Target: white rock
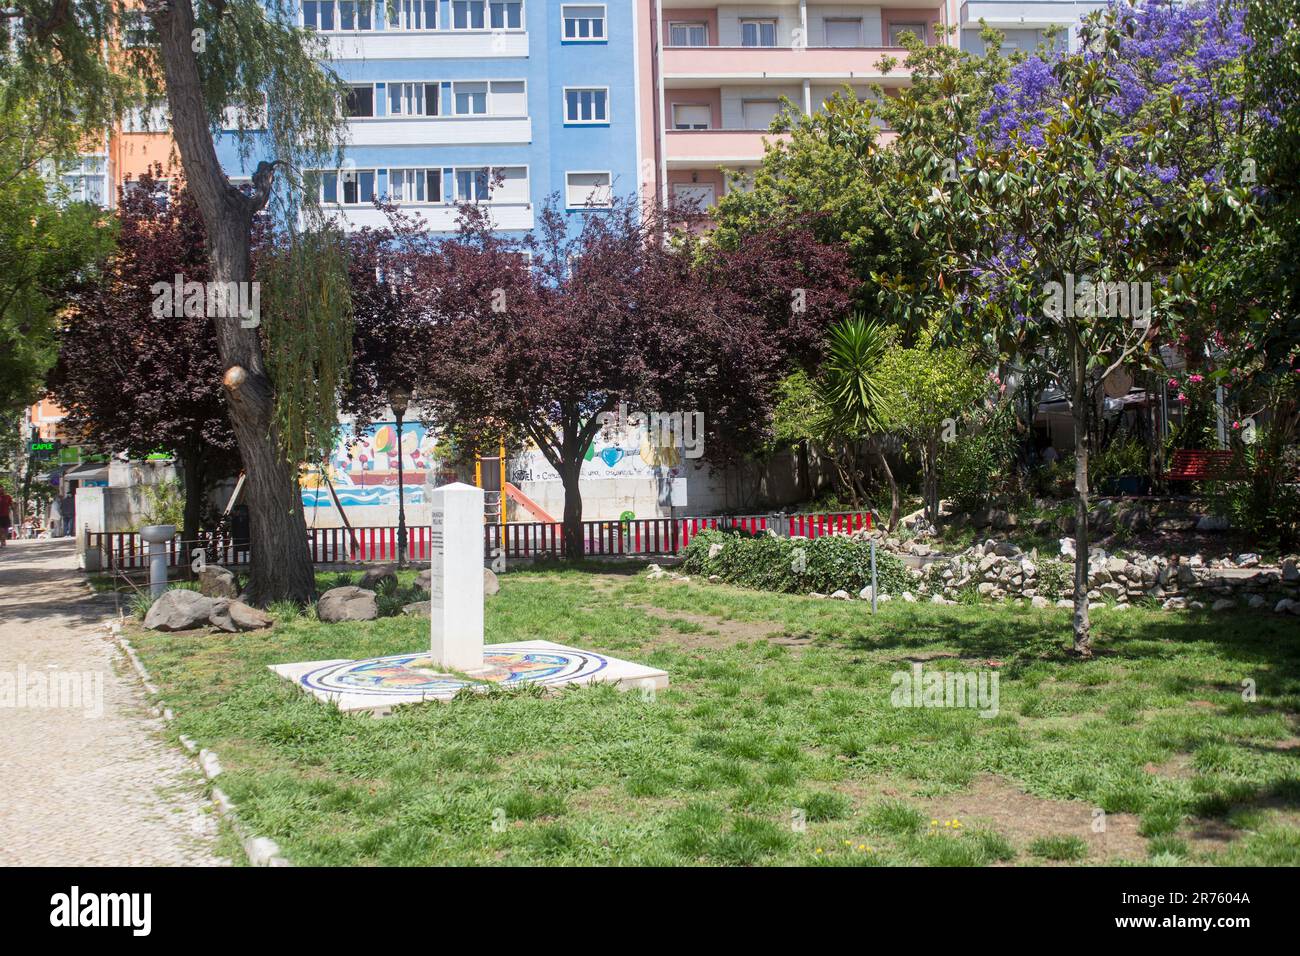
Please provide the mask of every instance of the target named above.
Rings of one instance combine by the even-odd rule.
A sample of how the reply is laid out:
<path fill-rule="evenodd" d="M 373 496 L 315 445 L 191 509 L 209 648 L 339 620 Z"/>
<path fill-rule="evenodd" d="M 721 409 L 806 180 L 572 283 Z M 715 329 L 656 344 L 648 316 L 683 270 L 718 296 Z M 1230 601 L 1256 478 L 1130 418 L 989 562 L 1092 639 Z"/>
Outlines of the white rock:
<path fill-rule="evenodd" d="M 1075 543 L 1074 538 L 1066 538 L 1061 538 L 1059 542 L 1060 546 L 1060 553 L 1063 560 L 1074 560 L 1076 557 Z"/>
<path fill-rule="evenodd" d="M 1262 596 L 1257 594 L 1249 597 L 1246 604 L 1253 609 L 1258 609 L 1266 606 L 1268 601 Z"/>
<path fill-rule="evenodd" d="M 861 600 L 866 601 L 872 600 L 873 594 L 873 588 L 868 584 L 861 589 L 858 596 Z"/>
<path fill-rule="evenodd" d="M 903 601 L 909 603 L 915 603 L 916 599 L 914 595 L 909 591 L 904 591 L 901 596 Z"/>
<path fill-rule="evenodd" d="M 1236 601 L 1226 598 L 1222 598 L 1215 601 L 1211 606 L 1211 611 L 1220 611 L 1235 608 L 1237 605 Z"/>
<path fill-rule="evenodd" d="M 1289 598 L 1283 598 L 1277 602 L 1273 609 L 1275 613 L 1283 613 L 1291 611 L 1296 606 L 1296 602 Z"/>
<path fill-rule="evenodd" d="M 1249 568 L 1258 566 L 1260 562 L 1260 556 L 1256 553 L 1245 553 L 1238 556 L 1236 560 L 1237 566 L 1243 568 Z"/>
<path fill-rule="evenodd" d="M 846 590 L 838 589 L 830 594 L 830 598 L 838 600 L 852 600 L 852 596 Z"/>
<path fill-rule="evenodd" d="M 1048 599 L 1039 595 L 1036 595 L 1032 597 L 1030 602 L 1032 607 L 1039 608 L 1045 608 L 1050 607 L 1050 603 Z"/>

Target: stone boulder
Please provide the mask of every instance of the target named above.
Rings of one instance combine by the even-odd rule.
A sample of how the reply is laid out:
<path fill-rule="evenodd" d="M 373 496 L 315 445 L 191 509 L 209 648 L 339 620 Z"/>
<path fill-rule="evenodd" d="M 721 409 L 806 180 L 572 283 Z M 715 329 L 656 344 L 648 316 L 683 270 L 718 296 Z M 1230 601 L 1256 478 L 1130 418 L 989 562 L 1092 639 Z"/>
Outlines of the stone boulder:
<path fill-rule="evenodd" d="M 168 632 L 188 630 L 207 624 L 212 610 L 215 603 L 214 599 L 188 589 L 173 589 L 164 592 L 151 606 L 144 620 L 144 626 L 148 629 Z"/>
<path fill-rule="evenodd" d="M 401 612 L 406 615 L 428 617 L 431 612 L 431 601 L 420 601 L 404 605 Z"/>
<path fill-rule="evenodd" d="M 397 587 L 397 565 L 380 565 L 368 569 L 364 572 L 358 586 L 366 590 L 377 591 L 388 582 L 392 582 L 386 586 Z"/>
<path fill-rule="evenodd" d="M 432 572 L 430 568 L 426 568 L 419 572 L 415 581 L 415 586 L 427 592 L 431 591 L 431 578 Z"/>
<path fill-rule="evenodd" d="M 489 568 L 484 567 L 484 596 L 490 596 L 495 595 L 499 592 L 500 588 L 499 582 L 496 574 Z"/>
<path fill-rule="evenodd" d="M 220 630 L 230 633 L 262 629 L 272 626 L 274 622 L 271 616 L 238 600 L 216 600 L 209 616 L 209 623 Z"/>
<path fill-rule="evenodd" d="M 219 565 L 206 565 L 198 572 L 197 577 L 200 594 L 214 598 L 237 598 L 239 593 L 237 582 L 234 574 L 229 570 Z"/>
<path fill-rule="evenodd" d="M 331 623 L 346 621 L 357 621 L 374 620 L 379 616 L 375 591 L 357 586 L 345 586 L 331 589 L 322 594 L 317 604 L 317 616 L 322 622 Z"/>

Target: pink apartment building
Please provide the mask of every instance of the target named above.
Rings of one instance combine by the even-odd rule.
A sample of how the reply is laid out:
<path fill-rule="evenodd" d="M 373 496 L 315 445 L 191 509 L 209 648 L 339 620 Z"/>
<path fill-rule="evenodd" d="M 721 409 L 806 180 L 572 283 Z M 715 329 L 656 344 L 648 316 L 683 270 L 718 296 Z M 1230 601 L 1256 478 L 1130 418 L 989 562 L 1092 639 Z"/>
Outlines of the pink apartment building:
<path fill-rule="evenodd" d="M 958 41 L 943 37 L 934 25 L 952 26 L 959 13 L 959 0 L 895 0 L 891 5 L 750 0 L 744 4 L 716 3 L 701 6 L 701 0 L 644 0 L 640 15 L 641 51 L 641 185 L 644 193 L 696 200 L 706 208 L 727 191 L 723 169 L 750 170 L 761 161 L 770 123 L 781 108 L 783 98 L 808 115 L 847 83 L 861 99 L 871 96 L 876 83 L 888 94 L 910 83 L 899 36 L 908 30 L 929 44 Z M 880 63 L 889 57 L 899 62 L 887 75 Z"/>

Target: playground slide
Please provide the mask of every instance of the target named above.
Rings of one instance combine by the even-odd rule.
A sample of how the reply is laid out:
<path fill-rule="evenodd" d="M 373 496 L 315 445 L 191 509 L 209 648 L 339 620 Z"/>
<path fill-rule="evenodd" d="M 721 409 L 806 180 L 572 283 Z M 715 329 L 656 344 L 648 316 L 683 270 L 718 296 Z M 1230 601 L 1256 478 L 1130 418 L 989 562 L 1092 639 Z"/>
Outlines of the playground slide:
<path fill-rule="evenodd" d="M 525 510 L 534 516 L 535 520 L 548 523 L 554 523 L 558 520 L 553 518 L 531 499 L 520 491 L 513 483 L 507 482 L 505 486 L 508 499 L 514 501 Z"/>

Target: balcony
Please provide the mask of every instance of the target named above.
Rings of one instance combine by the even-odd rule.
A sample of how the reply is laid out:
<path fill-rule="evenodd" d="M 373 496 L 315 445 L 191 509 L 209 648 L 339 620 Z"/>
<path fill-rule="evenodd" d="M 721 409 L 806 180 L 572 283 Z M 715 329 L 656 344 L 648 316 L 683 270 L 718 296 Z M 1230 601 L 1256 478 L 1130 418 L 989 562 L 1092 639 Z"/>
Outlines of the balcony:
<path fill-rule="evenodd" d="M 462 117 L 367 118 L 351 119 L 348 123 L 350 146 L 424 146 L 482 144 L 526 144 L 532 141 L 531 119 L 527 117 L 466 116 Z"/>
<path fill-rule="evenodd" d="M 774 134 L 767 131 L 712 129 L 708 130 L 667 130 L 665 134 L 665 152 L 669 168 L 681 168 L 752 165 L 760 161 L 764 153 L 765 141 L 787 138 L 788 134 Z"/>
<path fill-rule="evenodd" d="M 902 64 L 907 54 L 904 48 L 758 47 L 697 46 L 693 47 L 664 47 L 663 52 L 663 72 L 666 86 L 689 86 L 698 82 L 748 82 L 817 80 L 874 82 L 890 79 L 907 80 L 911 74 Z M 888 74 L 882 68 L 882 61 L 892 58 L 896 64 Z"/>
<path fill-rule="evenodd" d="M 497 30 L 465 31 L 441 30 L 420 32 L 410 31 L 364 31 L 340 34 L 321 33 L 327 42 L 328 58 L 334 60 L 468 59 L 519 57 L 529 57 L 529 37 L 525 30 Z"/>
<path fill-rule="evenodd" d="M 1078 2 L 1055 0 L 971 0 L 961 4 L 959 20 L 962 27 L 970 29 L 977 28 L 981 19 L 985 20 L 989 26 L 999 29 L 1042 28 L 1057 24 L 1071 25 L 1088 13 L 1105 7 L 1106 3 L 1095 0 L 1082 0 Z"/>
<path fill-rule="evenodd" d="M 322 207 L 325 215 L 334 217 L 345 230 L 352 231 L 367 227 L 386 230 L 390 225 L 385 213 L 369 205 L 341 206 L 328 204 Z M 422 217 L 429 232 L 455 232 L 459 227 L 459 210 L 456 206 L 443 203 L 402 203 L 399 208 L 410 217 Z M 534 208 L 532 203 L 493 202 L 486 205 L 495 228 L 506 231 L 530 231 L 534 224 Z"/>
<path fill-rule="evenodd" d="M 750 166 L 758 164 L 764 155 L 766 142 L 790 138 L 788 134 L 775 134 L 767 131 L 718 129 L 702 130 L 670 130 L 665 130 L 665 152 L 668 169 L 681 169 Z M 891 145 L 899 136 L 894 130 L 881 130 L 877 142 L 881 147 Z"/>

